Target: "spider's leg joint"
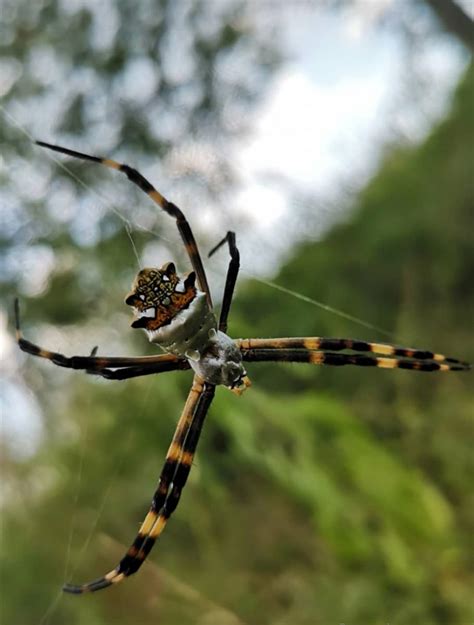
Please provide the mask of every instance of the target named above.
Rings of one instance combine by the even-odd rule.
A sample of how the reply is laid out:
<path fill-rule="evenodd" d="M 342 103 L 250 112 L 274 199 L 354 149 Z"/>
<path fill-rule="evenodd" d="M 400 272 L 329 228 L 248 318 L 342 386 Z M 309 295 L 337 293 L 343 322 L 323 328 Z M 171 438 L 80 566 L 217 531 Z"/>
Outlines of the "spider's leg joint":
<path fill-rule="evenodd" d="M 232 231 L 228 231 L 225 236 L 218 244 L 214 246 L 208 254 L 208 258 L 209 258 L 215 254 L 226 242 L 229 242 L 229 244 L 234 243 L 235 246 L 235 233 Z"/>
<path fill-rule="evenodd" d="M 19 298 L 15 296 L 14 303 L 14 315 L 15 323 L 16 337 L 17 341 L 19 341 L 21 337 L 20 315 L 20 309 Z"/>

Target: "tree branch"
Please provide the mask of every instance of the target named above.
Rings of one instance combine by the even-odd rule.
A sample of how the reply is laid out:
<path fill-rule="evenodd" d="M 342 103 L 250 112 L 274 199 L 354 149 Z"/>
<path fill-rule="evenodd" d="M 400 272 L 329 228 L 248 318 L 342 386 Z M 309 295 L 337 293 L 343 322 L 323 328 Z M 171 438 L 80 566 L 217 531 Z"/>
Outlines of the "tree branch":
<path fill-rule="evenodd" d="M 474 51 L 474 22 L 454 0 L 425 0 L 435 13 L 445 29 L 452 34 L 456 35 L 473 53 Z"/>

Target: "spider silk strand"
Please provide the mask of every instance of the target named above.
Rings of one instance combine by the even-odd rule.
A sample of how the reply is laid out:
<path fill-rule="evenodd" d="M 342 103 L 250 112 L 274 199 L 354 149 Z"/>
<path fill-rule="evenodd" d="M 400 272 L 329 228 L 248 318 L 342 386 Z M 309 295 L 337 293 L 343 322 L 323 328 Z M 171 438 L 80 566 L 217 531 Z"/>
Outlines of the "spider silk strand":
<path fill-rule="evenodd" d="M 260 283 L 275 289 L 302 301 L 317 307 L 338 316 L 346 319 L 356 324 L 375 331 L 392 339 L 394 334 L 386 330 L 343 311 L 309 297 L 296 291 L 291 290 L 274 282 L 256 276 L 244 270 L 241 272 Z"/>
<path fill-rule="evenodd" d="M 393 338 L 393 333 L 336 308 L 271 281 L 257 276 L 245 270 L 240 270 L 245 274 L 259 283 L 284 293 L 308 304 L 312 305 L 342 318 L 344 318 L 360 326 L 377 332 L 389 338 Z M 132 230 L 141 230 L 165 241 L 170 242 L 164 236 L 156 232 L 137 223 L 133 223 L 116 208 L 111 200 L 98 192 L 83 181 L 60 160 L 53 153 L 48 152 L 46 156 L 58 165 L 84 188 L 98 197 L 105 207 L 110 208 L 119 218 L 123 222 L 125 230 L 138 265 L 139 269 L 142 268 L 138 251 L 132 235 Z M 6 118 L 26 136 L 33 142 L 36 141 L 29 131 L 0 105 L 0 109 Z"/>

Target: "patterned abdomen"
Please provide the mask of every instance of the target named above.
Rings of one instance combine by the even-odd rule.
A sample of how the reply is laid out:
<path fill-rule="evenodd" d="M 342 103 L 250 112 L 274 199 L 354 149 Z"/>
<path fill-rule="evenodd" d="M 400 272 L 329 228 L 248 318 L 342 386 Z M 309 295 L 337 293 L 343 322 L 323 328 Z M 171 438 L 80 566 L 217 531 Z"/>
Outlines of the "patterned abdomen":
<path fill-rule="evenodd" d="M 217 331 L 217 323 L 213 312 L 209 310 L 205 294 L 195 288 L 196 274 L 192 272 L 182 280 L 177 274 L 173 263 L 169 263 L 160 269 L 148 268 L 141 270 L 136 277 L 131 291 L 125 299 L 125 303 L 133 307 L 136 319 L 132 322 L 132 327 L 145 329 L 151 342 L 158 344 L 166 351 L 194 361 L 199 360 L 200 356 Z"/>

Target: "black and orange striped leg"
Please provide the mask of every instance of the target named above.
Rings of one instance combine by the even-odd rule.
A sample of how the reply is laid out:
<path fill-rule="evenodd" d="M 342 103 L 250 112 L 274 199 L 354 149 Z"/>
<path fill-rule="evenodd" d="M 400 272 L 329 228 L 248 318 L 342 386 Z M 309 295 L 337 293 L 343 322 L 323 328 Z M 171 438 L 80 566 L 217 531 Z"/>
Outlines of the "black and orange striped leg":
<path fill-rule="evenodd" d="M 31 342 L 24 338 L 21 331 L 19 301 L 15 299 L 14 311 L 16 331 L 16 339 L 20 349 L 25 352 L 31 355 L 49 360 L 55 365 L 76 370 L 87 370 L 88 373 L 94 373 L 101 375 L 101 370 L 112 369 L 126 368 L 130 367 L 135 368 L 139 366 L 144 369 L 153 368 L 163 371 L 168 371 L 185 368 L 187 363 L 173 355 L 169 354 L 161 354 L 156 356 L 134 357 L 95 357 L 96 349 L 92 350 L 91 356 L 69 356 L 43 348 Z M 160 371 L 153 371 L 154 374 Z M 103 376 L 107 377 L 108 373 Z"/>
<path fill-rule="evenodd" d="M 300 358 L 299 362 L 305 362 L 304 358 L 301 354 L 305 352 L 314 354 L 347 351 L 356 352 L 352 354 L 332 354 L 332 356 L 341 356 L 341 358 L 332 358 L 333 362 L 319 363 L 314 364 L 359 364 L 363 366 L 370 366 L 373 361 L 380 362 L 379 366 L 388 368 L 397 366 L 392 363 L 401 361 L 399 368 L 407 368 L 425 370 L 466 370 L 471 368 L 469 364 L 442 354 L 429 351 L 376 342 L 367 342 L 355 339 L 315 337 L 293 337 L 291 338 L 268 338 L 244 339 L 238 340 L 237 344 L 245 354 L 255 351 L 261 351 L 260 356 L 270 360 L 287 360 L 287 355 L 291 352 L 295 352 L 295 358 Z M 376 358 L 365 356 L 368 365 L 363 365 L 364 357 L 357 352 L 368 353 L 387 358 Z M 441 366 L 428 369 L 422 366 L 423 362 L 431 362 Z M 358 355 L 358 363 L 350 362 L 347 357 Z M 419 362 L 421 366 L 407 366 L 409 362 Z M 281 356 L 276 355 L 277 351 L 281 351 Z M 317 360 L 317 355 L 312 357 Z"/>
<path fill-rule="evenodd" d="M 201 290 L 206 293 L 208 304 L 212 309 L 212 303 L 210 291 L 205 272 L 196 242 L 190 226 L 182 211 L 174 204 L 161 195 L 147 179 L 135 169 L 125 164 L 120 163 L 111 159 L 89 155 L 63 147 L 54 145 L 40 141 L 36 141 L 37 145 L 41 146 L 72 157 L 101 164 L 124 173 L 132 183 L 136 185 L 154 201 L 165 212 L 176 220 L 177 227 L 184 244 L 191 263 L 196 274 L 198 283 Z"/>
<path fill-rule="evenodd" d="M 239 251 L 236 245 L 236 240 L 235 233 L 231 231 L 228 231 L 225 237 L 209 252 L 208 257 L 210 257 L 223 245 L 227 242 L 231 259 L 229 263 L 226 279 L 222 304 L 219 321 L 219 328 L 223 333 L 227 332 L 228 317 L 240 266 L 240 256 Z"/>
<path fill-rule="evenodd" d="M 333 352 L 293 348 L 278 348 L 272 349 L 256 348 L 254 349 L 242 349 L 243 360 L 249 362 L 296 362 L 320 365 L 340 366 L 349 365 L 392 369 L 396 368 L 428 372 L 435 371 L 458 371 L 467 370 L 471 367 L 465 363 L 455 363 L 439 362 L 434 360 L 396 357 L 369 356 L 364 354 L 345 354 Z"/>
<path fill-rule="evenodd" d="M 117 583 L 136 572 L 141 566 L 157 540 L 178 503 L 190 471 L 204 421 L 216 390 L 214 386 L 203 382 L 201 378 L 195 376 L 187 401 L 180 418 L 160 476 L 158 485 L 153 497 L 151 506 L 134 541 L 116 568 L 97 580 L 80 586 L 67 584 L 63 587 L 64 591 L 76 594 L 96 591 Z"/>

